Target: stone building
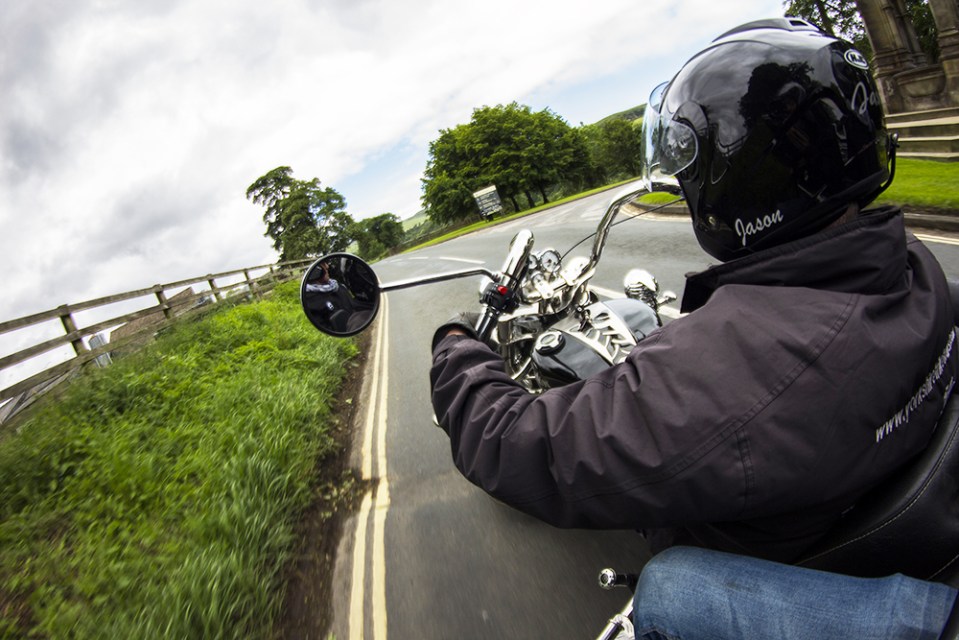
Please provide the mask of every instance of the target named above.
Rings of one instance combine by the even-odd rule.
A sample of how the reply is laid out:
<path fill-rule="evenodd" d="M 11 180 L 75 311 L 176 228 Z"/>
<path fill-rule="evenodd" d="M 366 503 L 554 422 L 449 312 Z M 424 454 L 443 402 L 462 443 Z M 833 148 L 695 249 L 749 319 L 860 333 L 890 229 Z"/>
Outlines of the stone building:
<path fill-rule="evenodd" d="M 887 115 L 887 123 L 890 129 L 900 134 L 900 156 L 947 160 L 959 160 L 959 0 L 928 0 L 938 31 L 940 60 L 932 63 L 922 50 L 903 0 L 857 0 L 857 5 L 874 51 L 873 68 Z"/>

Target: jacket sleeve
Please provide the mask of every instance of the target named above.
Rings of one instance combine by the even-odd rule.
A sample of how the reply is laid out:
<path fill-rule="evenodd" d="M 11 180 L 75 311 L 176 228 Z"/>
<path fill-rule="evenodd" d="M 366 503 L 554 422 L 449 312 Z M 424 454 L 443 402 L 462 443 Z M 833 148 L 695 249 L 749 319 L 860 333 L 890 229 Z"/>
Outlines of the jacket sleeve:
<path fill-rule="evenodd" d="M 472 482 L 507 504 L 556 526 L 588 528 L 647 528 L 731 518 L 740 513 L 745 502 L 748 448 L 738 429 L 694 428 L 683 404 L 676 404 L 676 394 L 665 391 L 668 380 L 651 385 L 651 393 L 644 393 L 643 376 L 650 374 L 633 358 L 592 378 L 534 396 L 506 375 L 501 359 L 483 343 L 463 336 L 449 336 L 436 345 L 431 373 L 432 402 L 439 422 L 450 438 L 454 465 Z M 642 343 L 645 351 L 655 351 L 656 333 Z"/>

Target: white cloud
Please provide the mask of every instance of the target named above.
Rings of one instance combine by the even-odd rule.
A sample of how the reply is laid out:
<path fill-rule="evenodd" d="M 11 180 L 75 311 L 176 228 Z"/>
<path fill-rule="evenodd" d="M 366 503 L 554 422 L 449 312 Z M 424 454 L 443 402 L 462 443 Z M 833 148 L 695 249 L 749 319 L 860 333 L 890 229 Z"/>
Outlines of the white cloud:
<path fill-rule="evenodd" d="M 0 255 L 7 280 L 0 306 L 0 320 L 129 289 L 269 261 L 274 256 L 260 219 L 262 211 L 244 199 L 245 188 L 258 176 L 279 165 L 291 165 L 299 178 L 320 177 L 325 185 L 362 184 L 363 168 L 385 150 L 403 147 L 407 158 L 426 159 L 426 146 L 439 130 L 468 120 L 474 107 L 572 91 L 579 82 L 611 76 L 644 60 L 675 63 L 719 32 L 742 21 L 779 14 L 779 2 L 757 0 L 733 5 L 700 0 L 488 1 L 285 0 L 281 2 L 184 0 L 160 5 L 101 0 L 42 2 L 13 1 L 0 6 L 0 89 L 6 101 L 0 116 Z M 396 166 L 389 180 L 343 196 L 366 215 L 386 211 L 411 214 L 419 202 L 419 166 Z M 667 78 L 676 68 L 650 68 L 650 77 Z M 594 113 L 605 114 L 631 105 L 598 105 Z"/>

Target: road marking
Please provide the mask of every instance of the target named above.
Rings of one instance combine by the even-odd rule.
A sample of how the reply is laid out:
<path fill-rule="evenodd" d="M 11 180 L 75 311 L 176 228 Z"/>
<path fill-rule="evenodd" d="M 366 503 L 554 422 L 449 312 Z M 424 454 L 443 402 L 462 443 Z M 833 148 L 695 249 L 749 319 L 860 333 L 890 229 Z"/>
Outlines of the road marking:
<path fill-rule="evenodd" d="M 377 397 L 380 378 L 379 365 L 382 359 L 383 335 L 385 324 L 386 296 L 383 296 L 380 322 L 378 329 L 373 361 L 373 373 L 370 396 L 374 402 L 368 405 L 361 456 L 361 476 L 363 480 L 372 480 L 372 451 L 375 426 L 375 398 Z"/>
<path fill-rule="evenodd" d="M 361 640 L 364 636 L 364 621 L 363 612 L 365 600 L 364 594 L 366 557 L 366 534 L 372 502 L 372 493 L 367 493 L 363 499 L 358 517 L 354 540 L 351 596 L 350 601 L 349 638 Z"/>
<path fill-rule="evenodd" d="M 386 445 L 388 378 L 388 317 L 387 296 L 383 296 L 376 345 L 374 351 L 370 400 L 368 404 L 361 455 L 362 478 L 375 483 L 372 489 L 364 496 L 356 522 L 354 541 L 349 623 L 349 639 L 364 640 L 366 631 L 366 602 L 367 538 L 372 514 L 373 529 L 370 556 L 371 626 L 374 640 L 386 640 L 387 615 L 385 589 L 385 521 L 390 502 L 386 460 Z M 374 442 L 376 456 L 373 455 Z"/>
<path fill-rule="evenodd" d="M 617 292 L 606 288 L 590 285 L 590 288 L 599 294 L 608 298 L 623 298 L 625 294 L 621 292 Z M 679 310 L 669 306 L 664 305 L 659 308 L 659 313 L 664 316 L 674 319 L 678 318 L 682 315 Z"/>
<path fill-rule="evenodd" d="M 372 607 L 374 627 L 373 637 L 378 640 L 386 640 L 387 619 L 385 565 L 385 523 L 390 500 L 386 450 L 389 353 L 385 347 L 381 363 L 382 381 L 382 391 L 379 397 L 378 414 L 377 469 L 379 480 L 375 495 L 372 578 Z M 382 324 L 383 343 L 387 345 L 388 331 L 388 310 L 384 301 Z"/>
<path fill-rule="evenodd" d="M 955 245 L 959 246 L 959 239 L 945 237 L 925 234 L 921 234 L 915 233 L 915 237 L 923 241 L 942 243 L 943 244 Z"/>
<path fill-rule="evenodd" d="M 448 257 L 442 257 L 438 259 L 450 261 L 459 262 L 478 265 L 485 264 L 485 261 L 460 258 Z"/>
<path fill-rule="evenodd" d="M 477 264 L 475 265 L 485 264 L 486 261 L 461 258 L 449 257 L 444 256 L 438 257 L 427 256 L 423 257 L 410 257 L 405 260 L 412 261 L 416 260 L 425 261 L 432 261 L 441 260 L 471 264 Z"/>

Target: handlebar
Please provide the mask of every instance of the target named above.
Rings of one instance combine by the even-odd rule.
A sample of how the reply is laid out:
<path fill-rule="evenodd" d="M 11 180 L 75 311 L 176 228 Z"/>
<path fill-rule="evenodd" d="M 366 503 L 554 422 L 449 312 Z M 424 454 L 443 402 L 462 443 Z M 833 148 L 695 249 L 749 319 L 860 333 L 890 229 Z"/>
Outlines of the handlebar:
<path fill-rule="evenodd" d="M 479 339 L 487 342 L 501 314 L 515 309 L 515 296 L 528 266 L 529 258 L 533 248 L 533 235 L 529 230 L 523 229 L 515 236 L 512 242 L 499 280 L 494 280 L 495 291 L 489 291 L 483 298 L 485 309 L 475 328 Z M 619 197 L 610 203 L 598 227 L 588 264 L 583 273 L 596 267 L 600 258 L 613 222 L 622 206 L 649 190 L 642 188 L 638 190 L 633 190 Z"/>
<path fill-rule="evenodd" d="M 587 269 L 588 270 L 595 268 L 598 263 L 600 258 L 614 220 L 622 207 L 642 195 L 648 193 L 648 189 L 644 188 L 631 191 L 619 197 L 609 205 L 597 229 Z"/>
<path fill-rule="evenodd" d="M 523 228 L 512 240 L 503 268 L 499 274 L 495 274 L 484 268 L 466 270 L 422 278 L 418 278 L 381 285 L 380 291 L 385 292 L 423 284 L 439 282 L 474 275 L 485 275 L 492 280 L 483 297 L 484 310 L 475 328 L 478 338 L 483 341 L 488 341 L 501 315 L 513 311 L 518 305 L 519 288 L 526 273 L 534 242 L 533 233 Z M 615 199 L 608 207 L 598 227 L 588 264 L 581 272 L 586 273 L 595 268 L 600 258 L 613 222 L 623 205 L 646 192 L 646 188 L 631 191 Z"/>
<path fill-rule="evenodd" d="M 479 339 L 485 342 L 489 339 L 500 315 L 505 312 L 512 311 L 516 304 L 516 294 L 527 268 L 534 242 L 533 233 L 523 228 L 512 240 L 499 280 L 495 281 L 484 297 L 485 310 L 475 328 Z"/>
<path fill-rule="evenodd" d="M 425 284 L 429 284 L 478 275 L 483 275 L 491 279 L 495 279 L 498 276 L 486 268 L 479 267 L 474 268 L 422 277 L 418 277 L 384 284 L 379 286 L 379 291 L 384 293 L 400 289 L 408 288 Z"/>

